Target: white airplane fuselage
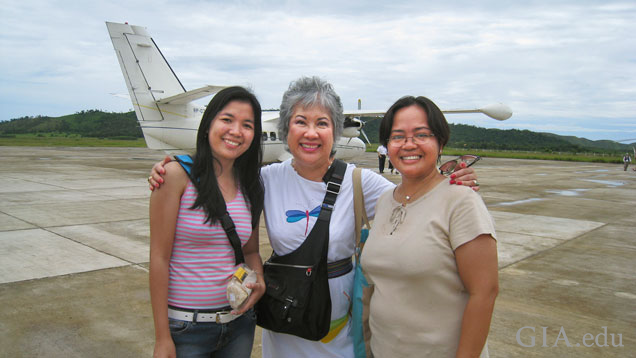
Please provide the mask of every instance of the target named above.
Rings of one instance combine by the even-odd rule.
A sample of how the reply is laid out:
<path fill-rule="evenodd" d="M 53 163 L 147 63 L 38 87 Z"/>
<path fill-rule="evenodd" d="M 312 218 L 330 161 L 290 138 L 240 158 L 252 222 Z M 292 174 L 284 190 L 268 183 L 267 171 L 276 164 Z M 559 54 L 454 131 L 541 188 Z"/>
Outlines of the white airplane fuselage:
<path fill-rule="evenodd" d="M 226 86 L 207 86 L 187 92 L 144 27 L 106 22 L 107 27 L 120 64 L 133 106 L 147 145 L 150 149 L 159 149 L 169 152 L 194 152 L 198 127 L 205 108 L 192 103 L 197 99 L 212 95 Z M 291 156 L 277 134 L 278 111 L 262 111 L 262 125 L 263 161 L 267 163 L 285 160 Z M 364 142 L 356 137 L 360 134 L 355 127 L 346 129 L 343 137 L 336 143 L 336 157 L 345 160 L 353 159 L 363 153 L 366 149 Z"/>
<path fill-rule="evenodd" d="M 137 118 L 148 147 L 169 152 L 194 152 L 196 145 L 196 133 L 205 108 L 193 103 L 198 99 L 213 95 L 226 86 L 216 86 L 210 85 L 187 92 L 150 35 L 145 28 L 126 24 L 106 22 L 107 28 L 116 53 Z M 385 111 L 371 110 L 363 110 L 359 109 L 344 111 L 346 117 L 343 135 L 336 145 L 336 158 L 350 160 L 360 156 L 366 149 L 364 142 L 357 137 L 361 134 L 363 124 L 358 118 L 362 116 L 373 117 L 383 116 Z M 291 157 L 284 144 L 278 137 L 277 130 L 279 111 L 262 111 L 263 151 L 263 161 L 267 163 L 286 160 Z M 495 104 L 476 109 L 447 110 L 443 113 L 482 113 L 498 120 L 506 120 L 512 115 L 512 111 L 508 106 L 501 104 Z"/>
<path fill-rule="evenodd" d="M 139 122 L 147 144 L 150 148 L 161 149 L 171 152 L 195 152 L 197 132 L 200 120 L 205 108 L 191 105 L 184 111 L 196 115 L 185 118 L 174 113 L 183 112 L 182 108 L 172 108 L 161 112 L 166 120 L 156 121 L 148 120 Z M 284 143 L 279 139 L 277 125 L 278 111 L 262 111 L 262 129 L 263 163 L 270 163 L 284 160 L 292 156 L 286 149 Z M 337 144 L 336 156 L 341 159 L 352 159 L 361 155 L 366 150 L 366 146 L 362 140 L 358 138 L 342 137 Z"/>

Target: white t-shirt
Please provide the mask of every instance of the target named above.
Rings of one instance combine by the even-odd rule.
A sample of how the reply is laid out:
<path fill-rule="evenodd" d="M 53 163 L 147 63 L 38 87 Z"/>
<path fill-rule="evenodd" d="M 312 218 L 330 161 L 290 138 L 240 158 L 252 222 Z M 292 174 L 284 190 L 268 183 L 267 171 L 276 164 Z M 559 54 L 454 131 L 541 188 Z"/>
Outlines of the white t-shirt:
<path fill-rule="evenodd" d="M 326 188 L 325 182 L 313 182 L 302 177 L 292 168 L 290 159 L 284 162 L 272 164 L 261 169 L 265 190 L 264 210 L 269 239 L 272 247 L 277 254 L 283 255 L 291 252 L 300 246 L 312 229 L 317 219 L 317 213 L 324 199 Z M 289 358 L 306 357 L 353 357 L 353 347 L 349 332 L 350 328 L 348 323 L 330 343 L 315 342 L 290 335 L 263 330 L 263 357 Z M 328 262 L 332 262 L 353 256 L 355 246 L 353 192 L 352 173 L 355 166 L 349 163 L 335 205 L 330 221 L 329 234 Z M 329 280 L 332 303 L 332 321 L 347 315 L 352 290 L 353 271 L 345 275 Z M 375 214 L 375 205 L 378 198 L 383 192 L 393 188 L 394 184 L 377 174 L 367 169 L 363 169 L 361 175 L 366 210 L 370 220 Z"/>
<path fill-rule="evenodd" d="M 377 148 L 377 152 L 381 155 L 387 155 L 388 152 L 386 147 L 382 145 L 381 145 Z"/>

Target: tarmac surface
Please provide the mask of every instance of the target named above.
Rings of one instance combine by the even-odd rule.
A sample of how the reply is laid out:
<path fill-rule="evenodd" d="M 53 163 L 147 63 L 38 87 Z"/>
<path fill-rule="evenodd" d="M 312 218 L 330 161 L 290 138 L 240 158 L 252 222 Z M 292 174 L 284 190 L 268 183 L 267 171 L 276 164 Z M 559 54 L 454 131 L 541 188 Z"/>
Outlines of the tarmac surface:
<path fill-rule="evenodd" d="M 152 355 L 154 336 L 148 286 L 149 229 L 147 175 L 152 164 L 164 157 L 163 152 L 140 148 L 68 148 L 0 147 L 0 348 L 0 357 L 148 357 Z M 622 164 L 606 164 L 485 158 L 475 165 L 482 188 L 480 192 L 496 222 L 500 270 L 500 293 L 496 303 L 489 339 L 490 357 L 633 357 L 636 344 L 636 171 L 623 171 Z M 367 153 L 355 164 L 378 170 L 375 153 Z M 261 224 L 261 254 L 265 259 L 271 252 L 265 230 Z M 260 357 L 260 329 L 251 356 Z M 397 183 L 401 177 L 384 172 L 386 177 Z"/>

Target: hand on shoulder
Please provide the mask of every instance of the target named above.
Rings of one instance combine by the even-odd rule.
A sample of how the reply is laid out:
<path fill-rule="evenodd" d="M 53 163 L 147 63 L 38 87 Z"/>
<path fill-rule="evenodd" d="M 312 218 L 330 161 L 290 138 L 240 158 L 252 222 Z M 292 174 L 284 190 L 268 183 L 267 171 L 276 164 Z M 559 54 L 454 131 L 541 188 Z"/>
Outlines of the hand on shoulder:
<path fill-rule="evenodd" d="M 166 191 L 170 191 L 175 189 L 179 189 L 183 190 L 189 180 L 188 175 L 178 162 L 175 161 L 164 164 L 165 173 L 163 175 L 164 183 L 154 191 L 165 189 Z"/>

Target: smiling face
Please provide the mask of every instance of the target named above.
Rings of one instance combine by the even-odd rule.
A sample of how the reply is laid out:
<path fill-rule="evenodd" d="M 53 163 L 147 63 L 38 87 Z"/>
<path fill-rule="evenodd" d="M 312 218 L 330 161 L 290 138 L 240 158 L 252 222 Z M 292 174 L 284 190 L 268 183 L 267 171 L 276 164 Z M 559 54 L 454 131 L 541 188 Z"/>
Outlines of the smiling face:
<path fill-rule="evenodd" d="M 297 169 L 301 168 L 305 170 L 320 172 L 329 165 L 330 155 L 334 143 L 333 124 L 329 112 L 320 106 L 303 107 L 299 105 L 295 107 L 289 122 L 289 131 L 287 139 L 287 143 L 290 151 L 294 158 L 294 164 Z"/>
<path fill-rule="evenodd" d="M 236 159 L 248 150 L 254 137 L 254 128 L 255 122 L 253 108 L 249 102 L 239 101 L 234 100 L 230 102 L 217 113 L 211 122 L 208 134 L 208 141 L 213 155 L 218 159 L 222 166 L 227 168 L 231 167 Z"/>
<path fill-rule="evenodd" d="M 436 165 L 441 148 L 434 136 L 426 136 L 433 133 L 430 128 L 427 115 L 424 109 L 417 105 L 411 105 L 400 109 L 395 113 L 391 130 L 390 137 L 397 136 L 407 137 L 406 142 L 402 145 L 396 145 L 390 139 L 387 147 L 389 156 L 392 164 L 402 175 L 404 179 L 422 179 L 432 176 L 439 175 Z M 420 138 L 415 142 L 412 138 L 418 134 Z"/>

